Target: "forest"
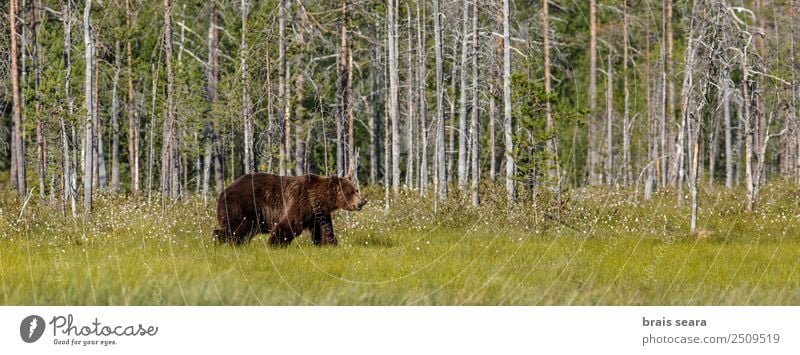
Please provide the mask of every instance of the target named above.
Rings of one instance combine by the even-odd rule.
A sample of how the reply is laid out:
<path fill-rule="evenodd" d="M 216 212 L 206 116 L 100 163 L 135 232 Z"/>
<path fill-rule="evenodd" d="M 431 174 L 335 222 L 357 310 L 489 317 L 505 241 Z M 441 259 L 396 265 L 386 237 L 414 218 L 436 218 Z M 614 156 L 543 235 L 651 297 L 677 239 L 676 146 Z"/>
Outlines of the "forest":
<path fill-rule="evenodd" d="M 647 200 L 661 189 L 677 189 L 679 204 L 686 188 L 695 207 L 700 185 L 746 186 L 747 209 L 755 208 L 766 179 L 799 179 L 798 152 L 794 2 L 732 4 L 726 1 L 513 1 L 347 1 L 340 2 L 268 1 L 157 2 L 151 1 L 9 1 L 6 23 L 4 70 L 5 153 L 2 168 L 10 169 L 11 185 L 22 197 L 34 190 L 73 211 L 91 212 L 93 190 L 123 191 L 180 197 L 192 193 L 206 195 L 220 192 L 226 181 L 255 170 L 287 175 L 342 173 L 353 165 L 364 183 L 385 185 L 387 197 L 403 188 L 445 200 L 456 188 L 478 206 L 482 185 L 502 184 L 511 200 L 549 190 L 558 205 L 564 189 L 588 186 L 636 186 Z"/>
<path fill-rule="evenodd" d="M 763 285 L 763 299 L 695 297 L 705 276 L 686 287 L 640 293 L 636 281 L 623 298 L 610 303 L 663 304 L 669 291 L 693 290 L 691 300 L 700 304 L 790 302 L 783 298 L 786 283 L 797 286 L 795 248 L 777 261 L 773 243 L 795 243 L 800 172 L 800 121 L 798 118 L 797 5 L 794 0 L 4 0 L 0 17 L 0 219 L 9 240 L 35 236 L 85 249 L 97 236 L 130 233 L 131 240 L 112 247 L 116 250 L 145 244 L 145 235 L 164 235 L 158 254 L 182 235 L 201 245 L 205 254 L 213 227 L 213 204 L 224 188 L 244 173 L 344 175 L 351 168 L 372 202 L 362 215 L 346 213 L 345 244 L 415 247 L 423 239 L 442 232 L 442 241 L 464 241 L 458 234 L 508 232 L 510 241 L 543 235 L 533 246 L 547 252 L 556 240 L 575 259 L 585 255 L 588 265 L 601 265 L 618 256 L 615 267 L 627 267 L 628 250 L 654 243 L 648 254 L 656 263 L 639 266 L 641 282 L 656 282 L 655 272 L 682 270 L 680 262 L 664 255 L 692 255 L 696 244 L 709 239 L 706 252 L 718 263 L 720 242 L 768 248 L 750 254 L 750 249 L 726 249 L 736 254 L 728 257 L 771 256 L 784 268 L 773 284 Z M 408 297 L 343 300 L 323 293 L 314 303 L 408 303 Z M 603 303 L 592 295 L 577 297 L 568 289 L 539 303 Z M 8 245 L 6 270 L 26 265 L 21 255 L 30 246 Z M 456 291 L 439 300 L 421 297 L 423 304 L 472 303 Z M 718 279 L 726 292 L 743 264 Z M 377 240 L 376 234 L 410 233 L 407 239 Z M 185 303 L 201 303 L 208 298 L 180 295 Z M 54 230 L 69 236 L 62 242 L 45 236 Z M 257 298 L 228 300 L 228 303 L 266 303 Z M 576 265 L 571 262 L 550 277 L 558 278 Z M 147 229 L 150 223 L 163 221 L 160 233 Z M 50 261 L 61 246 L 44 250 Z M 88 295 L 63 300 L 82 304 Z M 585 237 L 596 253 L 586 256 Z M 613 244 L 592 239 L 612 235 Z M 616 272 L 603 282 L 621 282 Z M 512 303 L 528 303 L 524 292 Z M 475 302 L 497 304 L 493 296 Z M 145 277 L 160 277 L 156 266 Z M 202 226 L 181 219 L 192 215 Z M 237 253 L 246 251 L 215 250 L 214 253 Z M 780 241 L 759 239 L 781 235 Z"/>

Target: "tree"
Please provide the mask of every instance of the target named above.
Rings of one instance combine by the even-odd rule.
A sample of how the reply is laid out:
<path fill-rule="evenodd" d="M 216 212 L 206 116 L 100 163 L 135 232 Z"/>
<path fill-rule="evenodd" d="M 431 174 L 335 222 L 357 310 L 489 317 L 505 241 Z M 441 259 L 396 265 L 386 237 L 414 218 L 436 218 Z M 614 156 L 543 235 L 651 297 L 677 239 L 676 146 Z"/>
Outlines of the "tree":
<path fill-rule="evenodd" d="M 67 131 L 67 127 L 63 114 L 59 119 L 61 132 L 62 148 L 62 165 L 63 193 L 64 205 L 69 202 L 73 218 L 77 215 L 76 186 L 76 175 L 70 157 L 71 150 L 69 144 Z M 74 110 L 70 87 L 71 83 L 72 63 L 71 53 L 72 45 L 72 5 L 70 0 L 67 0 L 62 7 L 62 21 L 64 28 L 64 35 L 63 39 L 64 47 L 64 62 L 65 68 L 64 91 L 64 100 L 66 104 L 66 117 L 72 117 Z M 74 126 L 71 131 L 74 133 Z"/>
<path fill-rule="evenodd" d="M 607 57 L 607 64 L 606 105 L 606 160 L 604 172 L 607 186 L 612 186 L 614 182 L 613 172 L 614 168 L 613 149 L 613 127 L 614 121 L 613 98 L 613 70 L 611 53 L 609 53 Z"/>
<path fill-rule="evenodd" d="M 244 169 L 244 173 L 248 174 L 255 171 L 253 144 L 253 121 L 250 106 L 250 100 L 248 88 L 248 77 L 247 58 L 248 54 L 246 37 L 247 33 L 247 18 L 249 10 L 249 6 L 246 0 L 241 0 L 241 17 L 242 25 L 241 32 L 240 61 L 240 66 L 242 85 L 242 110 L 241 114 L 243 123 L 243 146 L 244 156 L 243 161 Z"/>
<path fill-rule="evenodd" d="M 410 7 L 407 4 L 406 8 L 408 33 L 407 40 L 408 45 L 406 50 L 407 70 L 406 80 L 407 84 L 406 95 L 407 104 L 406 117 L 406 144 L 407 148 L 406 161 L 406 186 L 412 189 L 415 187 L 414 182 L 414 171 L 415 157 L 414 134 L 416 125 L 415 118 L 416 113 L 414 109 L 414 96 L 416 91 L 414 83 L 415 79 L 414 70 L 414 66 L 412 57 L 413 49 L 413 37 L 411 15 Z"/>
<path fill-rule="evenodd" d="M 668 175 L 668 149 L 670 140 L 670 122 L 674 114 L 674 87 L 672 79 L 672 59 L 673 47 L 672 24 L 672 0 L 663 0 L 663 16 L 662 21 L 663 25 L 662 60 L 662 84 L 661 91 L 663 100 L 662 105 L 660 128 L 661 151 L 660 166 L 661 185 L 666 187 Z M 672 152 L 673 156 L 673 161 L 677 162 L 675 168 L 680 167 L 682 172 L 683 167 L 682 152 L 678 151 L 683 146 L 681 142 L 675 145 L 676 150 Z M 673 175 L 678 176 L 678 170 L 673 168 Z M 677 186 L 682 186 L 682 181 L 677 181 Z M 683 128 L 679 131 L 683 132 Z"/>
<path fill-rule="evenodd" d="M 126 39 L 127 82 L 128 87 L 127 100 L 128 136 L 128 157 L 130 173 L 130 189 L 135 194 L 139 192 L 140 185 L 139 148 L 140 135 L 139 128 L 140 125 L 138 111 L 135 100 L 135 92 L 133 82 L 134 75 L 133 70 L 132 39 L 133 35 L 133 18 L 130 5 L 130 0 L 126 0 L 125 4 L 126 8 L 126 23 L 129 32 Z"/>
<path fill-rule="evenodd" d="M 589 72 L 589 114 L 588 118 L 589 124 L 587 166 L 590 185 L 598 185 L 603 182 L 601 176 L 597 171 L 600 160 L 598 149 L 599 149 L 599 129 L 596 117 L 597 115 L 597 37 L 597 7 L 596 0 L 590 0 L 590 12 L 589 16 L 590 22 L 590 38 L 589 61 L 590 65 Z"/>
<path fill-rule="evenodd" d="M 444 134 L 443 93 L 443 78 L 442 37 L 440 0 L 434 0 L 433 10 L 434 18 L 435 59 L 436 75 L 436 134 L 435 151 L 434 168 L 436 172 L 434 178 L 434 183 L 439 199 L 443 200 L 447 198 L 447 178 L 446 171 Z"/>
<path fill-rule="evenodd" d="M 398 67 L 397 20 L 395 15 L 397 11 L 397 0 L 389 0 L 387 8 L 387 20 L 388 30 L 387 34 L 389 77 L 389 119 L 391 123 L 391 175 L 392 187 L 395 194 L 399 193 L 400 179 L 400 151 L 399 118 L 398 88 L 399 82 Z"/>
<path fill-rule="evenodd" d="M 467 175 L 467 93 L 467 67 L 469 40 L 469 1 L 463 0 L 462 5 L 463 12 L 462 15 L 461 51 L 460 67 L 459 110 L 458 143 L 458 186 L 459 190 L 463 190 L 466 185 Z"/>
<path fill-rule="evenodd" d="M 179 163 L 178 159 L 177 134 L 175 97 L 175 75 L 173 66 L 172 27 L 171 0 L 163 0 L 164 24 L 164 52 L 166 65 L 167 85 L 165 98 L 166 104 L 165 108 L 166 116 L 163 128 L 161 176 L 161 186 L 160 190 L 163 195 L 177 198 L 180 191 L 178 172 Z"/>
<path fill-rule="evenodd" d="M 277 138 L 279 148 L 278 171 L 279 175 L 286 175 L 286 162 L 287 154 L 284 135 L 288 134 L 285 129 L 288 120 L 287 113 L 289 108 L 288 103 L 289 100 L 287 91 L 287 86 L 288 72 L 286 64 L 286 38 L 285 31 L 288 8 L 288 0 L 279 0 L 279 41 L 278 45 L 279 49 L 278 64 L 279 64 L 278 73 L 278 125 L 276 138 Z"/>
<path fill-rule="evenodd" d="M 120 187 L 119 150 L 119 112 L 120 110 L 118 96 L 118 86 L 120 75 L 122 68 L 122 58 L 121 43 L 116 40 L 114 55 L 115 61 L 114 72 L 112 82 L 112 95 L 111 123 L 112 133 L 111 152 L 112 156 L 111 169 L 111 185 L 112 191 L 118 191 Z"/>
<path fill-rule="evenodd" d="M 17 15 L 19 7 L 18 0 L 11 0 L 9 7 L 9 18 L 10 30 L 11 50 L 10 54 L 11 60 L 12 104 L 12 173 L 12 185 L 16 187 L 18 193 L 21 197 L 25 196 L 27 192 L 25 158 L 24 135 L 22 106 L 20 86 L 19 66 L 18 62 L 19 52 L 17 41 L 18 34 L 20 31 L 17 22 Z"/>
<path fill-rule="evenodd" d="M 94 130 L 93 126 L 94 118 L 94 105 L 92 100 L 94 89 L 94 61 L 95 63 L 94 44 L 91 28 L 91 0 L 86 0 L 84 8 L 83 21 L 85 56 L 85 79 L 84 84 L 86 116 L 85 127 L 84 152 L 84 174 L 83 178 L 84 196 L 84 212 L 87 214 L 91 213 L 92 207 L 92 197 L 94 165 L 93 160 L 93 146 Z"/>
<path fill-rule="evenodd" d="M 40 12 L 43 8 L 41 0 L 35 0 L 33 4 L 32 15 L 32 56 L 34 76 L 34 93 L 33 97 L 34 105 L 34 114 L 36 117 L 36 139 L 38 163 L 37 166 L 37 174 L 39 186 L 39 193 L 42 198 L 46 198 L 46 189 L 45 184 L 46 176 L 46 168 L 48 159 L 47 150 L 47 143 L 45 139 L 45 119 L 42 115 L 41 110 L 42 96 L 41 92 L 42 88 L 41 77 L 43 57 L 42 48 L 40 38 L 40 30 L 43 21 L 46 21 L 46 17 L 40 17 Z"/>
<path fill-rule="evenodd" d="M 509 0 L 503 0 L 503 69 L 503 74 L 504 128 L 505 157 L 506 163 L 506 188 L 509 201 L 515 200 L 515 187 L 513 178 L 515 174 L 515 168 L 513 154 L 512 128 L 511 103 L 511 61 L 510 50 L 511 46 L 509 10 Z"/>
<path fill-rule="evenodd" d="M 352 142 L 353 131 L 351 99 L 352 93 L 352 61 L 350 53 L 350 45 L 348 28 L 349 18 L 349 8 L 348 0 L 342 0 L 340 31 L 340 44 L 337 63 L 338 69 L 337 101 L 338 115 L 336 123 L 337 133 L 337 138 L 336 142 L 337 146 L 337 173 L 343 173 L 345 170 L 350 171 L 353 157 L 353 140 Z"/>
<path fill-rule="evenodd" d="M 623 0 L 622 11 L 623 9 L 623 75 L 624 113 L 623 112 L 622 133 L 623 144 L 622 155 L 622 163 L 623 185 L 628 186 L 633 179 L 631 168 L 631 126 L 632 124 L 630 116 L 629 63 L 629 34 L 628 29 L 629 25 L 628 12 L 628 0 Z"/>
<path fill-rule="evenodd" d="M 417 93 L 419 114 L 418 116 L 421 148 L 420 149 L 420 161 L 419 166 L 420 176 L 419 180 L 420 186 L 420 190 L 423 195 L 427 194 L 429 180 L 428 167 L 428 125 L 427 116 L 426 83 L 426 75 L 425 27 L 423 22 L 424 16 L 424 6 L 425 2 L 418 1 L 416 9 L 417 21 L 417 51 L 416 55 L 417 61 Z"/>
<path fill-rule="evenodd" d="M 472 59 L 472 100 L 470 128 L 469 134 L 471 147 L 471 172 L 472 176 L 471 183 L 471 195 L 472 205 L 476 207 L 480 204 L 479 188 L 480 176 L 480 144 L 479 121 L 480 117 L 478 81 L 479 73 L 478 61 L 479 49 L 478 37 L 479 33 L 478 22 L 479 15 L 478 4 L 478 0 L 473 0 L 472 29 L 472 42 L 473 46 L 471 55 Z"/>

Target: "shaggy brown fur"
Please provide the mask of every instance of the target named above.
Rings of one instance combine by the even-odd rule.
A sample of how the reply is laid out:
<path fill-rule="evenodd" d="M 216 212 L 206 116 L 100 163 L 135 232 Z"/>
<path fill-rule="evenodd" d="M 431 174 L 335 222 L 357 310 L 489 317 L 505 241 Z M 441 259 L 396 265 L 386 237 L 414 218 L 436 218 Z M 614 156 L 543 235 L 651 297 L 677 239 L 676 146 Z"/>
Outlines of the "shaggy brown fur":
<path fill-rule="evenodd" d="M 287 246 L 305 230 L 311 231 L 313 243 L 317 245 L 337 245 L 337 240 L 333 230 L 331 213 L 338 209 L 353 211 L 361 210 L 367 201 L 361 197 L 349 174 L 344 177 L 333 176 L 325 177 L 312 174 L 294 177 L 280 176 L 263 173 L 255 173 L 242 176 L 225 189 L 218 198 L 217 217 L 221 229 L 214 230 L 217 241 L 239 245 L 249 242 L 256 233 L 272 233 L 268 243 L 274 246 Z"/>

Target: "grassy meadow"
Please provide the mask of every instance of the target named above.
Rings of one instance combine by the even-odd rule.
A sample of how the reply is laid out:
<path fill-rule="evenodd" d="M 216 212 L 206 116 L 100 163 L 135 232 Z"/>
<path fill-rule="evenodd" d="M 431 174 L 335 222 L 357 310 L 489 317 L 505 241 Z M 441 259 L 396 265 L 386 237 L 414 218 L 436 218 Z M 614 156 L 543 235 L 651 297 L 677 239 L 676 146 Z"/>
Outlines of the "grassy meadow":
<path fill-rule="evenodd" d="M 729 192 L 720 187 L 702 195 L 698 235 L 688 234 L 689 202 L 678 208 L 675 193 L 664 193 L 647 202 L 634 198 L 634 191 L 574 190 L 567 192 L 568 200 L 558 220 L 545 197 L 509 207 L 501 191 L 484 195 L 482 208 L 473 208 L 456 196 L 451 203 L 437 205 L 413 192 L 398 197 L 386 213 L 381 188 L 365 189 L 370 202 L 363 212 L 336 212 L 333 223 L 341 244 L 336 248 L 315 248 L 306 233 L 287 248 L 271 249 L 262 235 L 240 248 L 216 244 L 210 235 L 215 227 L 214 202 L 194 196 L 176 202 L 102 193 L 97 196 L 94 214 L 89 217 L 64 217 L 57 206 L 34 195 L 18 220 L 23 204 L 6 187 L 0 195 L 0 304 L 5 305 L 795 305 L 800 304 L 800 190 L 792 184 L 771 184 L 764 190 L 760 210 L 750 213 L 743 211 L 743 191 Z"/>

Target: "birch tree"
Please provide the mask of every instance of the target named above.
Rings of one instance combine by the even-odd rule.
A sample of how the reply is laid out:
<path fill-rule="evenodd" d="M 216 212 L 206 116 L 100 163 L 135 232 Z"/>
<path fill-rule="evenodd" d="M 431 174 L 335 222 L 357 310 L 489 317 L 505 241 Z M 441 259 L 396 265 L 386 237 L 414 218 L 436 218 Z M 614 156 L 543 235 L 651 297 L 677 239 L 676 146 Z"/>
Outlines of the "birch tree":
<path fill-rule="evenodd" d="M 140 126 L 138 112 L 135 101 L 135 95 L 134 86 L 132 45 L 133 17 L 130 5 L 130 0 L 126 0 L 125 4 L 126 8 L 126 24 L 130 32 L 127 36 L 126 43 L 127 75 L 127 108 L 128 130 L 128 157 L 130 173 L 130 189 L 135 194 L 139 192 L 140 184 L 139 150 L 140 132 L 139 133 Z"/>
<path fill-rule="evenodd" d="M 416 4 L 417 54 L 416 52 L 417 68 L 416 72 L 417 78 L 417 88 L 418 108 L 419 112 L 418 117 L 421 147 L 420 148 L 420 158 L 419 169 L 420 175 L 419 180 L 420 190 L 423 195 L 427 195 L 429 179 L 428 168 L 428 128 L 427 111 L 426 88 L 426 79 L 427 75 L 426 68 L 426 51 L 425 38 L 426 40 L 424 21 L 425 16 L 424 14 L 425 2 L 419 1 Z"/>
<path fill-rule="evenodd" d="M 77 216 L 76 185 L 76 176 L 70 155 L 71 151 L 68 138 L 68 130 L 64 118 L 64 114 L 59 118 L 62 147 L 62 166 L 63 194 L 64 204 L 69 203 L 73 217 Z M 66 106 L 66 116 L 71 118 L 74 113 L 74 107 L 71 95 L 71 89 L 72 59 L 71 55 L 72 47 L 72 7 L 71 0 L 66 0 L 62 7 L 62 20 L 64 31 L 63 44 L 64 42 L 64 62 L 65 68 L 64 91 L 64 99 Z"/>
<path fill-rule="evenodd" d="M 438 195 L 439 199 L 443 200 L 447 198 L 447 177 L 446 172 L 444 131 L 443 96 L 443 78 L 442 37 L 440 0 L 434 0 L 433 10 L 434 20 L 435 57 L 436 77 L 436 136 L 435 151 L 434 168 L 436 172 L 434 179 L 434 185 Z"/>
<path fill-rule="evenodd" d="M 242 91 L 242 100 L 241 115 L 243 123 L 243 156 L 244 173 L 247 174 L 254 172 L 255 164 L 253 146 L 253 124 L 250 105 L 251 106 L 248 85 L 248 74 L 247 59 L 248 53 L 246 37 L 247 35 L 247 19 L 249 10 L 249 6 L 246 0 L 241 0 L 240 6 L 241 12 L 241 42 L 239 54 L 240 56 L 240 64 Z"/>
<path fill-rule="evenodd" d="M 173 63 L 172 28 L 171 0 L 163 0 L 164 23 L 164 52 L 166 65 L 167 85 L 165 98 L 166 104 L 165 106 L 166 116 L 163 128 L 161 176 L 161 186 L 160 190 L 163 195 L 175 198 L 178 197 L 179 191 L 178 164 L 178 156 L 175 101 L 175 84 Z"/>
<path fill-rule="evenodd" d="M 509 0 L 503 0 L 503 84 L 504 120 L 504 137 L 505 149 L 506 171 L 506 188 L 509 201 L 514 201 L 516 196 L 514 183 L 515 167 L 513 155 L 512 124 L 511 109 L 511 59 L 510 52 L 511 46 L 509 8 Z"/>
<path fill-rule="evenodd" d="M 91 22 L 91 0 L 86 0 L 84 5 L 83 22 L 83 27 L 85 54 L 85 77 L 84 84 L 86 116 L 84 127 L 85 132 L 84 145 L 84 174 L 83 178 L 84 198 L 84 212 L 87 214 L 91 213 L 92 208 L 93 170 L 93 145 L 94 131 L 93 127 L 94 119 L 93 90 L 94 82 L 94 42 L 92 37 Z"/>
<path fill-rule="evenodd" d="M 480 117 L 478 81 L 479 75 L 478 58 L 479 46 L 478 37 L 479 33 L 478 22 L 479 17 L 478 0 L 473 0 L 472 12 L 472 51 L 471 55 L 472 61 L 472 93 L 471 116 L 469 136 L 471 146 L 470 150 L 471 168 L 471 195 L 472 205 L 476 208 L 480 203 L 479 191 L 480 175 L 480 144 L 479 121 Z"/>
<path fill-rule="evenodd" d="M 588 127 L 589 131 L 588 136 L 588 143 L 587 166 L 589 181 L 589 185 L 598 185 L 602 183 L 602 179 L 598 171 L 600 162 L 598 141 L 599 137 L 599 129 L 597 121 L 597 50 L 597 7 L 596 0 L 590 0 L 590 11 L 589 15 L 590 25 L 589 29 L 590 33 L 589 60 L 589 87 L 588 91 L 589 105 Z"/>
<path fill-rule="evenodd" d="M 396 195 L 399 191 L 400 181 L 400 148 L 399 125 L 399 114 L 398 91 L 399 79 L 398 70 L 397 21 L 396 17 L 397 7 L 397 0 L 389 0 L 387 8 L 387 20 L 388 30 L 387 35 L 389 75 L 389 119 L 391 122 L 391 179 L 393 191 Z"/>
<path fill-rule="evenodd" d="M 627 186 L 633 179 L 631 168 L 631 129 L 632 124 L 630 116 L 629 63 L 629 33 L 628 4 L 628 0 L 623 0 L 622 8 L 623 12 L 623 85 L 624 103 L 622 129 L 623 148 L 622 151 L 622 165 L 623 185 Z"/>
<path fill-rule="evenodd" d="M 469 2 L 466 0 L 462 0 L 462 11 L 461 55 L 459 68 L 460 78 L 459 97 L 459 115 L 458 138 L 458 186 L 459 190 L 463 190 L 466 185 L 467 175 L 467 100 L 467 80 L 468 74 L 467 66 L 469 42 L 470 35 L 469 32 Z"/>

